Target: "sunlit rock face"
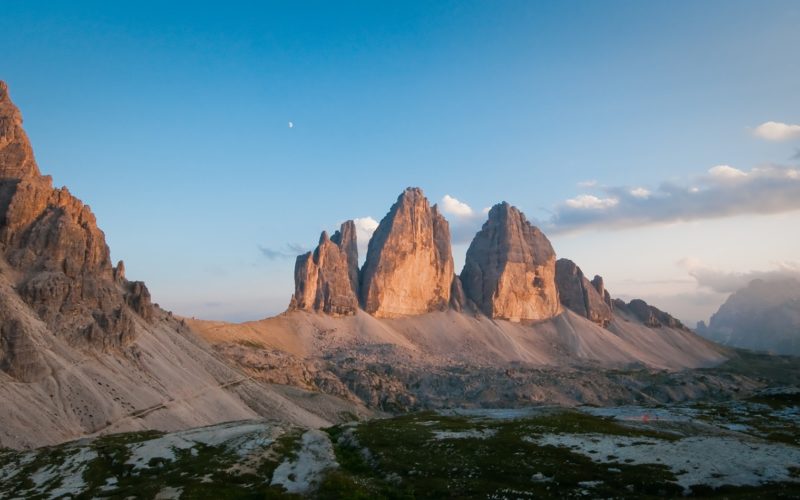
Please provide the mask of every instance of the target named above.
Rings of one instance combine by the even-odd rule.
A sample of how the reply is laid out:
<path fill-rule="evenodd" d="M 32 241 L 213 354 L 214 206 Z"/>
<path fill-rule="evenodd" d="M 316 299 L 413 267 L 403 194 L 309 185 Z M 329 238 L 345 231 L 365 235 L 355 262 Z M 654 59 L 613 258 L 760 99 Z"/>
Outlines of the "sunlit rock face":
<path fill-rule="evenodd" d="M 292 298 L 290 309 L 322 312 L 333 315 L 354 315 L 358 308 L 358 259 L 355 227 L 352 221 L 346 221 L 330 239 L 324 231 L 315 250 L 297 257 L 295 268 L 295 293 Z"/>
<path fill-rule="evenodd" d="M 20 179 L 40 176 L 39 172 L 29 140 L 22 126 L 22 116 L 20 112 L 10 99 L 8 88 L 5 82 L 0 81 L 0 179 Z"/>
<path fill-rule="evenodd" d="M 561 312 L 555 280 L 555 253 L 549 241 L 539 229 L 529 223 L 523 214 L 516 208 L 504 202 L 496 205 L 489 211 L 488 219 L 471 243 L 466 255 L 465 265 L 460 277 L 466 298 L 474 302 L 479 309 L 491 318 L 506 319 L 514 321 L 548 319 Z"/>
<path fill-rule="evenodd" d="M 377 317 L 392 317 L 421 314 L 448 308 L 454 279 L 454 268 L 451 250 L 449 225 L 434 204 L 432 208 L 420 188 L 407 188 L 380 223 L 369 243 L 367 256 L 361 275 L 361 302 L 365 311 Z"/>
<path fill-rule="evenodd" d="M 559 259 L 556 263 L 556 282 L 561 303 L 565 307 L 582 316 L 605 327 L 610 323 L 613 318 L 610 296 L 605 289 L 602 277 L 597 276 L 590 282 L 584 275 L 580 268 L 575 263 L 568 259 Z"/>
<path fill-rule="evenodd" d="M 98 228 L 92 211 L 65 188 L 53 188 L 51 177 L 40 175 L 29 141 L 22 127 L 22 115 L 10 99 L 6 84 L 0 81 L 0 248 L 2 273 L 0 314 L 3 326 L 0 336 L 0 369 L 24 379 L 33 379 L 47 372 L 43 367 L 36 368 L 32 346 L 37 344 L 37 337 L 49 331 L 74 345 L 107 348 L 123 345 L 133 338 L 135 314 L 147 320 L 151 315 L 150 295 L 143 283 L 130 283 L 113 270 L 103 232 Z"/>

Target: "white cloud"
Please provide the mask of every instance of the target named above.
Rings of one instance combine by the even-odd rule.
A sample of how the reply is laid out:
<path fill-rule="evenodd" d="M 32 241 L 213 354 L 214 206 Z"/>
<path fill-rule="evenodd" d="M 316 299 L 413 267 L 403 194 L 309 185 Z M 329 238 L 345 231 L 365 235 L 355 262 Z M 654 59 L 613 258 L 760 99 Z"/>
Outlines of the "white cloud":
<path fill-rule="evenodd" d="M 593 228 L 621 228 L 754 214 L 774 214 L 800 210 L 800 174 L 796 168 L 777 166 L 764 166 L 745 171 L 726 165 L 719 165 L 710 169 L 707 173 L 689 178 L 684 185 L 666 181 L 656 187 L 604 186 L 599 196 L 585 194 L 566 200 L 555 207 L 552 218 L 544 223 L 543 227 L 554 233 L 571 232 Z"/>
<path fill-rule="evenodd" d="M 377 228 L 379 224 L 375 219 L 369 216 L 358 218 L 353 219 L 356 229 L 357 242 L 367 243 L 371 237 L 373 233 Z"/>
<path fill-rule="evenodd" d="M 753 130 L 754 135 L 760 138 L 770 141 L 782 141 L 800 138 L 800 125 L 794 124 L 788 124 L 780 122 L 768 121 L 760 125 Z"/>
<path fill-rule="evenodd" d="M 587 195 L 583 194 L 571 199 L 566 200 L 565 204 L 571 208 L 583 210 L 601 210 L 616 206 L 618 204 L 619 200 L 615 198 L 602 198 L 592 195 Z"/>
<path fill-rule="evenodd" d="M 728 165 L 718 165 L 708 170 L 708 173 L 712 178 L 720 180 L 734 180 L 741 179 L 747 177 L 747 173 L 736 168 L 732 167 Z"/>
<path fill-rule="evenodd" d="M 589 188 L 597 186 L 598 182 L 595 180 L 585 180 L 587 181 L 582 181 L 577 183 L 578 188 Z"/>
<path fill-rule="evenodd" d="M 474 213 L 472 208 L 467 204 L 447 194 L 445 194 L 441 201 L 442 208 L 443 212 L 452 215 L 459 217 L 471 217 Z"/>
<path fill-rule="evenodd" d="M 367 216 L 366 217 L 354 218 L 353 220 L 356 227 L 356 235 L 359 259 L 360 264 L 363 264 L 366 256 L 368 245 L 373 233 L 377 228 L 379 224 L 373 217 Z"/>

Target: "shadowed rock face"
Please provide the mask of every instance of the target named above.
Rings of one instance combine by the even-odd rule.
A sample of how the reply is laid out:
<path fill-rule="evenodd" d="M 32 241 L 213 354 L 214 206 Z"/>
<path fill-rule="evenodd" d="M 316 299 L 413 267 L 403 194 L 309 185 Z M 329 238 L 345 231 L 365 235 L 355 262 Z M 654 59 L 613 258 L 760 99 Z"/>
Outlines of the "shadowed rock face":
<path fill-rule="evenodd" d="M 2 293 L 17 295 L 4 298 L 7 308 L 0 307 L 0 318 L 5 326 L 0 334 L 0 367 L 25 379 L 34 378 L 43 374 L 45 370 L 30 367 L 34 357 L 26 347 L 37 343 L 33 340 L 49 331 L 74 345 L 106 348 L 123 345 L 134 336 L 134 315 L 150 318 L 152 310 L 149 293 L 143 283 L 129 283 L 122 277 L 116 280 L 103 232 L 98 228 L 92 211 L 65 188 L 53 189 L 51 177 L 39 174 L 28 139 L 21 127 L 21 115 L 10 99 L 6 85 L 0 81 L 0 251 L 4 267 Z M 10 307 L 20 298 L 26 307 Z"/>
<path fill-rule="evenodd" d="M 327 232 L 322 232 L 318 247 L 313 251 L 297 257 L 295 268 L 295 291 L 290 308 L 311 311 L 319 311 L 334 315 L 354 315 L 358 307 L 357 290 L 358 262 L 355 227 L 352 221 L 346 221 L 332 238 L 328 238 Z"/>
<path fill-rule="evenodd" d="M 572 261 L 568 259 L 559 259 L 556 263 L 556 282 L 561 303 L 565 307 L 582 316 L 604 327 L 608 326 L 613 318 L 609 295 L 607 303 L 608 292 L 605 290 L 602 278 L 598 275 L 590 282 L 584 275 L 580 268 Z"/>
<path fill-rule="evenodd" d="M 403 192 L 379 225 L 369 242 L 368 251 L 361 278 L 361 303 L 367 312 L 378 317 L 391 317 L 420 314 L 445 309 L 449 306 L 454 274 L 454 268 L 450 245 L 449 225 L 435 205 L 431 207 L 420 188 L 408 188 Z"/>
<path fill-rule="evenodd" d="M 474 302 L 481 311 L 492 318 L 508 319 L 513 321 L 546 319 L 559 314 L 561 310 L 555 282 L 555 254 L 549 241 L 539 229 L 531 225 L 519 210 L 505 202 L 494 206 L 490 211 L 488 219 L 471 243 L 466 255 L 465 266 L 460 276 L 466 298 Z"/>

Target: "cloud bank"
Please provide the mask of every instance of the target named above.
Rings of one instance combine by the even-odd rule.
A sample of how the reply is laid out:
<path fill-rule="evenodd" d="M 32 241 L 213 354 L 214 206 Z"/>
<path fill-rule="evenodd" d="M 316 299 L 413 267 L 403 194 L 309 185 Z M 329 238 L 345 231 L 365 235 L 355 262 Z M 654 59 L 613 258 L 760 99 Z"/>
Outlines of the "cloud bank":
<path fill-rule="evenodd" d="M 780 279 L 793 278 L 800 280 L 800 262 L 781 262 L 773 269 L 764 271 L 734 272 L 728 272 L 713 268 L 696 259 L 690 258 L 681 259 L 678 264 L 686 269 L 690 276 L 694 278 L 699 286 L 720 293 L 732 293 L 744 287 L 755 279 L 762 279 L 768 281 L 772 281 Z"/>
<path fill-rule="evenodd" d="M 552 234 L 574 232 L 591 228 L 622 228 L 751 214 L 771 214 L 800 210 L 800 170 L 792 167 L 774 166 L 760 167 L 744 171 L 725 164 L 710 168 L 706 174 L 694 178 L 687 184 L 665 182 L 655 188 L 620 186 L 598 187 L 599 193 L 583 194 L 566 200 L 557 206 L 550 220 L 544 222 L 545 228 Z"/>

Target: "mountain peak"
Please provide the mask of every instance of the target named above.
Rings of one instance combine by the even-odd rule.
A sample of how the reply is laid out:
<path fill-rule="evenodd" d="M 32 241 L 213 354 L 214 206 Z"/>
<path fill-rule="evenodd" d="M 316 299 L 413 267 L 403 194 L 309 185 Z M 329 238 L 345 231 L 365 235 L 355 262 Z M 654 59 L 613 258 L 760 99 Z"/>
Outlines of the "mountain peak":
<path fill-rule="evenodd" d="M 553 317 L 561 311 L 555 283 L 555 253 L 549 241 L 539 229 L 529 223 L 522 212 L 505 201 L 493 206 L 488 215 L 488 219 L 469 246 L 461 279 L 466 296 L 490 317 L 514 320 L 535 320 Z"/>
<path fill-rule="evenodd" d="M 22 127 L 22 115 L 11 99 L 6 82 L 0 81 L 0 179 L 20 179 L 41 176 L 28 138 Z"/>
<path fill-rule="evenodd" d="M 369 242 L 366 260 L 362 272 L 361 300 L 366 311 L 379 317 L 389 317 L 420 314 L 447 308 L 450 301 L 451 288 L 454 277 L 450 238 L 449 225 L 439 211 L 431 206 L 420 188 L 410 187 L 405 189 L 380 223 Z"/>

